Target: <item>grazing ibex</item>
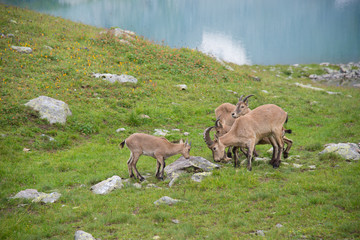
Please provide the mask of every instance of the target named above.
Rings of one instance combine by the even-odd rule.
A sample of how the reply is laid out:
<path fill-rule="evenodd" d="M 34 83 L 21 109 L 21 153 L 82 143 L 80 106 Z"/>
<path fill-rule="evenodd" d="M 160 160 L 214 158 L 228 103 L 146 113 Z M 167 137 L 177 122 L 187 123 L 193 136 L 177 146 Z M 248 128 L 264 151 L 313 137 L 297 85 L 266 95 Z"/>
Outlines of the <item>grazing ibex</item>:
<path fill-rule="evenodd" d="M 124 148 L 125 143 L 131 152 L 129 160 L 127 161 L 129 174 L 129 178 L 134 177 L 133 169 L 134 170 L 137 178 L 141 181 L 145 180 L 144 179 L 137 170 L 136 165 L 138 160 L 141 155 L 151 156 L 157 160 L 157 167 L 156 176 L 159 180 L 164 178 L 165 159 L 172 156 L 178 154 L 182 154 L 187 160 L 190 156 L 189 154 L 191 147 L 191 142 L 189 145 L 187 139 L 185 143 L 182 140 L 177 144 L 169 142 L 166 138 L 161 137 L 157 137 L 150 135 L 142 133 L 134 133 L 122 142 L 119 144 L 120 148 Z"/>
<path fill-rule="evenodd" d="M 260 142 L 263 138 L 268 137 L 269 140 L 273 147 L 273 157 L 271 163 L 275 169 L 279 167 L 281 159 L 281 151 L 283 148 L 283 126 L 287 119 L 287 113 L 279 107 L 273 104 L 267 104 L 258 107 L 251 111 L 247 114 L 236 119 L 228 133 L 220 137 L 215 136 L 215 141 L 211 140 L 209 133 L 213 127 L 207 128 L 204 132 L 204 139 L 210 149 L 212 149 L 214 160 L 219 161 L 223 159 L 228 160 L 225 152 L 225 148 L 230 146 L 247 148 L 248 150 L 247 156 L 248 168 L 251 172 L 252 167 L 251 160 L 252 162 L 253 153 L 256 144 Z M 239 165 L 238 161 L 237 151 L 234 151 L 235 157 L 234 163 L 235 167 Z"/>
<path fill-rule="evenodd" d="M 217 118 L 215 124 L 216 136 L 220 137 L 227 133 L 231 128 L 232 125 L 237 117 L 244 115 L 252 111 L 248 106 L 248 98 L 255 95 L 251 95 L 246 96 L 243 100 L 243 94 L 239 99 L 238 103 L 235 105 L 229 103 L 225 103 L 221 105 L 215 110 L 215 114 Z M 292 140 L 284 136 L 283 135 L 283 140 L 287 146 L 283 153 L 284 158 L 287 158 L 291 147 L 293 142 Z M 271 144 L 270 140 L 266 137 L 258 142 L 257 144 Z M 283 134 L 287 133 L 291 133 L 291 130 L 286 130 L 284 127 Z M 258 156 L 258 155 L 254 149 L 254 156 Z M 243 153 L 247 155 L 242 148 L 240 148 Z M 227 156 L 229 157 L 230 147 Z"/>

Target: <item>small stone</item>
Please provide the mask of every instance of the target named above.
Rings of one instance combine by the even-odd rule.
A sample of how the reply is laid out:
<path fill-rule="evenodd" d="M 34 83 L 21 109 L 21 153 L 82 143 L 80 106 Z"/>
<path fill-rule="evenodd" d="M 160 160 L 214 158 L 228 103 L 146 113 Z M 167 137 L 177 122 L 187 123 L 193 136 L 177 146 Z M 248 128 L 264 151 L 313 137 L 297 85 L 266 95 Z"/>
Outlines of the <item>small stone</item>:
<path fill-rule="evenodd" d="M 141 114 L 140 117 L 141 118 L 146 119 L 150 119 L 150 117 L 149 116 L 145 114 Z"/>
<path fill-rule="evenodd" d="M 155 131 L 154 135 L 161 136 L 166 136 L 169 131 L 168 130 L 160 129 L 155 129 Z"/>
<path fill-rule="evenodd" d="M 172 222 L 175 224 L 179 224 L 181 222 L 177 219 L 172 219 Z"/>
<path fill-rule="evenodd" d="M 96 184 L 91 187 L 92 192 L 96 194 L 100 194 L 102 195 L 107 194 L 116 189 L 120 189 L 125 185 L 123 185 L 120 177 L 115 175 L 116 176 L 114 176 Z"/>
<path fill-rule="evenodd" d="M 186 90 L 187 89 L 187 85 L 183 84 L 179 84 L 181 85 L 177 85 L 175 86 L 181 89 L 179 90 Z"/>
<path fill-rule="evenodd" d="M 31 149 L 25 148 L 23 148 L 23 152 L 29 152 L 30 150 Z"/>
<path fill-rule="evenodd" d="M 117 133 L 122 132 L 127 130 L 124 128 L 120 128 L 116 130 Z"/>
<path fill-rule="evenodd" d="M 304 165 L 293 163 L 293 166 L 296 168 L 300 168 Z"/>
<path fill-rule="evenodd" d="M 169 198 L 171 197 L 165 196 L 154 202 L 155 205 L 163 205 L 161 204 L 172 205 L 178 203 L 180 200 Z"/>
<path fill-rule="evenodd" d="M 309 168 L 311 170 L 315 170 L 316 168 L 316 166 L 314 165 L 310 165 Z"/>
<path fill-rule="evenodd" d="M 184 136 L 189 136 L 191 134 L 188 132 L 184 132 Z"/>
<path fill-rule="evenodd" d="M 160 238 L 160 236 L 156 235 L 152 238 L 155 240 L 161 239 Z"/>
<path fill-rule="evenodd" d="M 139 183 L 134 183 L 133 186 L 138 189 L 141 189 L 142 187 L 143 186 Z"/>
<path fill-rule="evenodd" d="M 261 236 L 265 236 L 265 234 L 263 230 L 257 230 L 256 233 L 256 235 Z"/>
<path fill-rule="evenodd" d="M 270 93 L 266 90 L 262 90 L 262 92 L 267 94 Z"/>
<path fill-rule="evenodd" d="M 191 178 L 193 181 L 197 182 L 201 182 L 205 176 L 206 177 L 212 175 L 212 172 L 203 172 L 199 173 L 195 173 Z"/>
<path fill-rule="evenodd" d="M 277 228 L 282 228 L 283 226 L 283 225 L 279 223 L 277 224 L 276 225 Z"/>

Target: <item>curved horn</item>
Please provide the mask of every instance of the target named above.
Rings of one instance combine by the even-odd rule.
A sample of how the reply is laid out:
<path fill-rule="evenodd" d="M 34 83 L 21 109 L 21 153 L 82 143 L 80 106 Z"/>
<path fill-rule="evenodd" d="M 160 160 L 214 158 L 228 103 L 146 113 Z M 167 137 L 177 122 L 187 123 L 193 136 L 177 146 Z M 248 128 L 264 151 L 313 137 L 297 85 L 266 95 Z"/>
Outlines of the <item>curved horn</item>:
<path fill-rule="evenodd" d="M 211 127 L 207 127 L 209 128 L 205 129 L 204 134 L 203 133 L 204 140 L 208 147 L 209 147 L 214 143 L 211 139 L 210 134 L 211 129 L 214 128 L 213 126 Z"/>
<path fill-rule="evenodd" d="M 245 101 L 250 97 L 255 96 L 252 94 L 247 96 L 243 99 L 243 102 L 247 102 Z"/>
<path fill-rule="evenodd" d="M 239 99 L 239 102 L 243 100 L 242 99 L 244 95 L 241 95 Z"/>
<path fill-rule="evenodd" d="M 219 117 L 215 122 L 215 126 L 218 127 L 222 127 L 222 124 Z"/>

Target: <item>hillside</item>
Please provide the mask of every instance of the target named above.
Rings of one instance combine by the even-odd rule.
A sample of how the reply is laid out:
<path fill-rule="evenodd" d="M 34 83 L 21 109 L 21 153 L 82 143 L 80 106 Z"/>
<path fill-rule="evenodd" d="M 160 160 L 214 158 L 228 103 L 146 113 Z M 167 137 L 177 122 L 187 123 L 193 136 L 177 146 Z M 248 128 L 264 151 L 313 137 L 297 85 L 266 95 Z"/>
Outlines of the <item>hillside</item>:
<path fill-rule="evenodd" d="M 360 165 L 355 161 L 347 161 L 335 154 L 318 155 L 327 143 L 360 142 L 360 89 L 316 84 L 308 77 L 314 74 L 320 75 L 325 73 L 324 67 L 318 64 L 292 66 L 286 65 L 267 66 L 222 64 L 198 51 L 184 48 L 175 49 L 155 43 L 136 35 L 114 36 L 114 30 L 102 29 L 27 10 L 0 4 L 0 68 L 1 72 L 0 87 L 0 233 L 0 239 L 73 239 L 76 230 L 83 230 L 100 239 L 228 239 L 245 239 L 258 238 L 257 231 L 262 230 L 267 239 L 355 239 L 360 237 L 359 184 Z M 126 148 L 119 151 L 118 144 L 131 134 L 137 132 L 152 134 L 158 129 L 168 130 L 167 139 L 173 141 L 188 139 L 192 141 L 191 156 L 201 156 L 213 162 L 212 154 L 203 140 L 203 130 L 215 122 L 214 108 L 226 102 L 235 104 L 240 96 L 254 94 L 248 101 L 251 109 L 270 102 L 281 107 L 290 115 L 286 127 L 294 132 L 289 136 L 294 142 L 289 159 L 284 160 L 279 169 L 274 169 L 269 164 L 255 163 L 250 173 L 244 165 L 235 169 L 232 164 L 221 163 L 222 167 L 198 184 L 190 179 L 191 173 L 184 174 L 170 189 L 168 180 L 160 181 L 155 178 L 156 160 L 145 156 L 140 157 L 138 168 L 141 173 L 150 175 L 141 189 L 126 187 L 103 196 L 95 195 L 89 190 L 92 185 L 115 175 L 128 179 L 127 161 L 131 152 Z M 72 113 L 64 124 L 50 124 L 35 111 L 23 104 L 40 96 L 46 96 L 66 102 Z M 40 192 L 61 192 L 61 198 L 53 204 L 42 204 L 10 197 L 24 189 L 36 189 Z M 136 78 L 138 83 L 110 83 L 101 78 L 94 78 L 93 73 L 127 74 Z M 171 206 L 156 206 L 152 203 L 165 195 L 183 201 Z M 261 157 L 269 157 L 269 144 L 256 147 Z M 18 53 L 12 46 L 31 47 L 32 53 Z M 323 89 L 322 91 L 301 87 L 301 83 Z M 167 165 L 175 161 L 180 155 L 165 160 Z M 145 188 L 148 183 L 156 184 L 159 188 Z M 188 89 L 180 90 L 178 84 L 185 84 Z M 338 69 L 334 64 L 327 68 Z M 314 164 L 315 170 L 309 169 Z"/>

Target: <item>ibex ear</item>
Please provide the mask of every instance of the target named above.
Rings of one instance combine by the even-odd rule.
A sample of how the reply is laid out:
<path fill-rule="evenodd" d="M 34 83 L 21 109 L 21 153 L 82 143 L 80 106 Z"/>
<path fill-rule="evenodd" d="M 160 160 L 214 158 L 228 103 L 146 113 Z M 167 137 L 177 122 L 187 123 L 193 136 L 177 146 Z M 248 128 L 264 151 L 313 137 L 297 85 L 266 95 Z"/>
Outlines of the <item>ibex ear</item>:
<path fill-rule="evenodd" d="M 184 143 L 182 139 L 181 139 L 179 143 L 182 144 Z"/>

